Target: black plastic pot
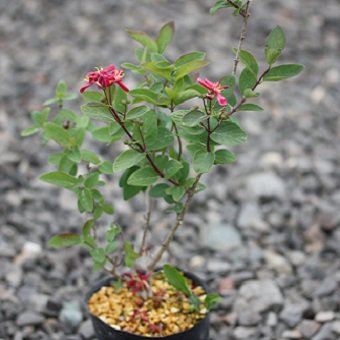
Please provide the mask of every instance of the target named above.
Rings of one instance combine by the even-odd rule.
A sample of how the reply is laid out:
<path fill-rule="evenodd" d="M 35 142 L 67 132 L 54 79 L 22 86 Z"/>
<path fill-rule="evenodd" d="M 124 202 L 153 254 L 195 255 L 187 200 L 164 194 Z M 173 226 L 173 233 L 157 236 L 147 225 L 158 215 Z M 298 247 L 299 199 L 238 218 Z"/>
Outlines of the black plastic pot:
<path fill-rule="evenodd" d="M 209 340 L 209 315 L 207 314 L 204 319 L 200 320 L 194 327 L 186 331 L 168 336 L 160 337 L 147 337 L 139 335 L 132 334 L 127 332 L 116 330 L 107 324 L 97 317 L 93 315 L 88 311 L 93 325 L 96 336 L 100 340 L 172 340 Z M 85 301 L 86 305 L 90 297 L 103 286 L 110 286 L 110 284 L 115 278 L 107 278 L 98 282 L 86 295 Z M 189 278 L 192 279 L 195 284 L 202 286 L 205 291 L 208 291 L 206 285 L 199 278 L 192 274 L 184 272 L 184 275 Z"/>

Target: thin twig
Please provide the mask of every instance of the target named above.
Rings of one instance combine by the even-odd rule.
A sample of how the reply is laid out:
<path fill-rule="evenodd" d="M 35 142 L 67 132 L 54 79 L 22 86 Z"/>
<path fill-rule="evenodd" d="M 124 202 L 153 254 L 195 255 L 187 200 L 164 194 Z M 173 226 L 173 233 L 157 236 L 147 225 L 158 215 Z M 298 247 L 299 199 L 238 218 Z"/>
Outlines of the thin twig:
<path fill-rule="evenodd" d="M 244 8 L 245 14 L 241 16 L 243 16 L 243 25 L 242 27 L 238 45 L 235 55 L 234 64 L 233 73 L 234 77 L 236 75 L 237 67 L 239 62 L 240 54 L 241 49 L 247 33 L 248 19 L 250 15 L 249 11 L 250 7 L 250 0 L 248 0 L 245 6 L 245 10 Z M 228 1 L 229 3 L 231 2 L 229 1 Z"/>
<path fill-rule="evenodd" d="M 185 201 L 184 206 L 181 212 L 177 214 L 176 222 L 172 228 L 164 241 L 154 257 L 153 258 L 148 266 L 148 270 L 152 272 L 153 272 L 157 264 L 160 260 L 165 252 L 167 251 L 172 240 L 177 230 L 183 223 L 183 221 L 189 206 L 194 195 L 196 190 L 196 188 L 202 174 L 198 174 L 195 179 L 194 183 L 191 186 L 187 191 L 187 197 Z"/>
<path fill-rule="evenodd" d="M 226 0 L 231 6 L 241 11 L 239 12 L 241 16 L 245 17 L 247 12 L 243 9 L 241 9 L 239 5 L 237 5 L 234 1 L 230 0 Z"/>
<path fill-rule="evenodd" d="M 145 218 L 143 235 L 141 244 L 139 252 L 140 257 L 141 256 L 144 254 L 147 236 L 148 233 L 150 229 L 150 224 L 152 209 L 152 203 L 151 198 L 149 194 L 150 188 L 148 188 L 145 193 L 146 197 L 145 196 L 146 205 L 146 209 Z"/>

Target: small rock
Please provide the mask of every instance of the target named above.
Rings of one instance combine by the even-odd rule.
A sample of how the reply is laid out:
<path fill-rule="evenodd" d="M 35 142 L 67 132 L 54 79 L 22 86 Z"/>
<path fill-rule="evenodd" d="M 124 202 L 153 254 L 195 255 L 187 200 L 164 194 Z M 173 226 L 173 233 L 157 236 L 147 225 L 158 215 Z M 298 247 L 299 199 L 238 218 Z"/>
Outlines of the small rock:
<path fill-rule="evenodd" d="M 336 336 L 335 338 L 334 335 L 332 331 L 332 325 L 329 323 L 327 323 L 322 326 L 317 334 L 313 337 L 312 336 L 312 340 L 336 340 Z"/>
<path fill-rule="evenodd" d="M 298 266 L 304 263 L 304 262 L 306 258 L 305 254 L 301 251 L 297 251 L 297 250 L 295 251 L 289 251 L 287 254 L 288 257 L 290 261 L 294 266 Z"/>
<path fill-rule="evenodd" d="M 91 320 L 90 319 L 85 321 L 80 325 L 79 330 L 80 331 L 78 331 L 81 336 L 86 339 L 90 339 L 91 338 L 94 336 L 94 332 Z"/>
<path fill-rule="evenodd" d="M 247 188 L 250 194 L 258 198 L 278 198 L 280 199 L 285 197 L 286 190 L 285 189 L 285 185 L 282 179 L 272 172 L 266 172 L 254 174 L 249 177 L 247 181 Z"/>
<path fill-rule="evenodd" d="M 70 333 L 76 330 L 81 322 L 83 318 L 82 311 L 81 313 L 80 305 L 78 301 L 72 301 L 68 302 L 65 302 L 59 315 L 59 319 L 65 329 L 65 332 Z"/>
<path fill-rule="evenodd" d="M 240 228 L 247 229 L 252 229 L 256 230 L 260 232 L 266 232 L 269 230 L 269 226 L 262 219 L 261 212 L 259 207 L 257 203 L 253 202 L 248 202 L 244 204 L 243 204 L 241 208 L 241 211 L 238 218 L 237 223 Z"/>
<path fill-rule="evenodd" d="M 280 319 L 290 327 L 293 327 L 297 325 L 300 321 L 302 317 L 303 311 L 300 305 L 288 304 L 287 303 L 284 308 L 280 314 Z"/>
<path fill-rule="evenodd" d="M 212 223 L 210 224 L 206 224 L 201 230 L 201 239 L 202 245 L 215 250 L 227 252 L 233 249 L 238 248 L 242 246 L 242 242 L 241 237 L 237 229 L 230 225 L 221 223 Z"/>
<path fill-rule="evenodd" d="M 27 241 L 24 244 L 20 253 L 15 259 L 15 263 L 19 265 L 20 265 L 28 259 L 37 257 L 37 256 L 41 254 L 42 250 L 42 249 L 41 245 L 33 242 Z"/>
<path fill-rule="evenodd" d="M 340 321 L 336 320 L 338 321 L 334 321 L 332 324 L 332 331 L 337 334 L 340 335 Z"/>
<path fill-rule="evenodd" d="M 277 325 L 278 320 L 277 316 L 274 312 L 270 312 L 268 315 L 266 324 L 271 327 L 273 327 Z"/>
<path fill-rule="evenodd" d="M 252 308 L 258 312 L 262 312 L 267 310 L 271 308 L 278 307 L 282 306 L 283 302 L 283 297 L 277 285 L 273 281 L 268 279 L 262 280 L 253 280 L 245 282 L 240 288 L 239 292 L 241 296 L 247 300 Z"/>
<path fill-rule="evenodd" d="M 317 313 L 315 317 L 315 320 L 322 323 L 328 322 L 334 320 L 335 316 L 335 313 L 332 311 L 321 311 Z"/>
<path fill-rule="evenodd" d="M 265 169 L 275 168 L 279 168 L 281 167 L 283 162 L 283 158 L 281 154 L 277 152 L 267 152 L 260 157 L 259 164 Z"/>
<path fill-rule="evenodd" d="M 223 295 L 227 294 L 232 290 L 235 288 L 235 283 L 233 279 L 229 277 L 225 277 L 227 278 L 221 278 L 223 279 L 219 280 L 218 288 L 218 292 Z"/>
<path fill-rule="evenodd" d="M 214 259 L 209 259 L 207 263 L 207 270 L 211 272 L 220 273 L 226 273 L 230 271 L 231 269 L 231 265 L 227 261 L 223 261 Z"/>
<path fill-rule="evenodd" d="M 248 310 L 243 310 L 238 313 L 238 321 L 239 325 L 243 326 L 247 326 L 247 327 L 251 326 L 255 326 L 259 324 L 260 323 L 262 319 L 260 314 L 254 311 Z"/>
<path fill-rule="evenodd" d="M 278 273 L 282 273 L 289 274 L 292 272 L 292 268 L 287 260 L 282 256 L 273 251 L 269 250 L 268 250 L 264 252 L 264 256 L 269 268 L 270 268 L 277 271 Z"/>
<path fill-rule="evenodd" d="M 191 268 L 201 268 L 205 265 L 206 259 L 202 256 L 198 255 L 194 255 L 190 260 L 189 264 Z"/>
<path fill-rule="evenodd" d="M 332 294 L 338 287 L 337 281 L 332 277 L 327 277 L 322 281 L 320 285 L 315 292 L 315 295 L 320 297 L 322 296 L 326 296 Z"/>
<path fill-rule="evenodd" d="M 257 328 L 253 327 L 236 327 L 234 331 L 234 335 L 236 339 L 246 339 L 248 340 L 257 333 Z"/>
<path fill-rule="evenodd" d="M 304 337 L 309 339 L 310 338 L 319 330 L 320 326 L 320 324 L 312 320 L 304 320 L 299 324 L 298 328 L 301 333 Z"/>
<path fill-rule="evenodd" d="M 10 270 L 6 275 L 6 280 L 8 283 L 9 284 L 14 287 L 18 287 L 21 283 L 22 281 L 23 273 L 20 267 L 18 266 L 12 266 L 12 267 Z"/>
<path fill-rule="evenodd" d="M 58 317 L 59 314 L 62 307 L 62 304 L 59 302 L 50 298 L 47 302 L 46 305 L 45 310 L 45 314 L 51 317 Z"/>
<path fill-rule="evenodd" d="M 20 327 L 29 326 L 33 326 L 38 325 L 44 322 L 44 317 L 40 314 L 29 311 L 20 314 L 19 315 L 16 321 L 16 324 Z"/>
<path fill-rule="evenodd" d="M 282 333 L 282 337 L 288 339 L 301 339 L 302 337 L 301 333 L 297 330 L 287 330 Z"/>

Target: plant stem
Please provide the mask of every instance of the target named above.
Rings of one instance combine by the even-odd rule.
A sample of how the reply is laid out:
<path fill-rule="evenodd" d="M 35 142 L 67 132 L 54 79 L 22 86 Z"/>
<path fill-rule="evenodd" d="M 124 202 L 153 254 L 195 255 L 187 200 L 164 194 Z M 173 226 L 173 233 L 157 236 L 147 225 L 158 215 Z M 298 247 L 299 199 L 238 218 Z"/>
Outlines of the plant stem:
<path fill-rule="evenodd" d="M 237 9 L 239 9 L 240 11 L 240 13 L 241 16 L 245 17 L 247 14 L 247 12 L 243 9 L 240 10 L 241 9 L 239 8 L 241 7 L 234 2 L 235 1 L 230 0 L 226 0 L 231 6 Z"/>
<path fill-rule="evenodd" d="M 233 73 L 234 77 L 236 75 L 237 67 L 239 62 L 240 52 L 247 33 L 248 19 L 250 15 L 249 11 L 250 7 L 250 0 L 248 0 L 245 6 L 244 13 L 243 15 L 240 13 L 243 17 L 243 25 L 242 27 L 238 45 L 237 50 L 235 54 L 234 64 Z M 232 2 L 228 0 L 229 3 L 232 4 Z M 235 4 L 237 7 L 235 8 L 240 8 Z"/>
<path fill-rule="evenodd" d="M 161 178 L 165 178 L 165 176 L 163 172 L 159 169 L 152 159 L 150 155 L 145 146 L 136 141 L 119 117 L 117 113 L 114 108 L 110 105 L 108 107 L 111 114 L 115 120 L 121 127 L 132 142 L 137 145 L 141 152 L 145 153 L 147 159 L 154 170 Z M 167 179 L 168 181 L 177 186 L 179 185 L 178 182 L 172 179 Z"/>
<path fill-rule="evenodd" d="M 153 258 L 148 266 L 148 270 L 152 272 L 153 270 L 154 272 L 155 267 L 162 257 L 165 252 L 167 251 L 174 236 L 177 230 L 183 223 L 183 221 L 189 206 L 193 197 L 194 196 L 197 185 L 202 175 L 203 174 L 198 174 L 195 179 L 194 183 L 191 186 L 187 191 L 187 197 L 185 201 L 184 206 L 181 212 L 177 214 L 176 221 L 174 225 L 154 257 Z"/>
<path fill-rule="evenodd" d="M 144 228 L 141 246 L 140 245 L 139 255 L 142 256 L 145 250 L 147 235 L 150 229 L 150 224 L 152 209 L 152 203 L 151 198 L 149 194 L 150 189 L 148 188 L 145 193 L 146 197 L 146 208 L 145 219 Z"/>
<path fill-rule="evenodd" d="M 270 71 L 271 66 L 269 66 L 260 76 L 257 80 L 255 84 L 252 88 L 252 90 L 253 92 L 262 81 L 264 76 Z M 230 116 L 236 112 L 237 112 L 240 107 L 247 99 L 246 97 L 242 97 L 238 104 L 237 104 L 229 114 L 229 116 Z"/>

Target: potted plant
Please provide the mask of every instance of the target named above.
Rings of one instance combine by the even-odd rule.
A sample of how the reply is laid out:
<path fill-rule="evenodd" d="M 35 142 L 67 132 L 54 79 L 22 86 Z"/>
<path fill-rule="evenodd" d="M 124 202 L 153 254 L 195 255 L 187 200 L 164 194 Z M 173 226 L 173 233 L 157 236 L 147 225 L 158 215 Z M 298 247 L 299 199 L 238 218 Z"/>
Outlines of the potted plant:
<path fill-rule="evenodd" d="M 216 81 L 198 78 L 197 73 L 207 65 L 204 52 L 196 51 L 185 54 L 173 61 L 167 59 L 165 52 L 174 35 L 174 23 L 168 23 L 163 26 L 155 39 L 142 32 L 129 30 L 127 34 L 141 45 L 135 52 L 137 64 L 125 63 L 119 68 L 111 65 L 88 72 L 80 92 L 85 102 L 81 107 L 81 115 L 66 108 L 65 102 L 76 99 L 76 95 L 68 93 L 66 84 L 62 81 L 57 85 L 55 97 L 46 101 L 41 112 L 32 112 L 33 126 L 24 130 L 21 135 L 26 136 L 42 131 L 43 142 L 51 141 L 60 145 L 60 151 L 50 155 L 48 162 L 55 166 L 57 170 L 41 175 L 41 180 L 74 192 L 80 213 L 87 217 L 79 233 L 64 233 L 51 237 L 49 246 L 56 248 L 77 245 L 87 248 L 92 256 L 95 270 L 105 269 L 111 276 L 90 289 L 86 301 L 99 339 L 184 339 L 207 340 L 209 331 L 208 312 L 219 300 L 219 296 L 209 292 L 205 284 L 191 273 L 186 273 L 168 264 L 158 269 L 158 264 L 169 247 L 177 230 L 182 226 L 186 212 L 195 194 L 205 189 L 200 177 L 217 165 L 233 163 L 237 158 L 225 145 L 232 146 L 246 141 L 246 136 L 234 114 L 241 111 L 262 111 L 261 107 L 251 101 L 259 96 L 258 87 L 262 82 L 283 80 L 302 72 L 303 66 L 298 64 L 286 64 L 274 66 L 285 46 L 285 35 L 280 27 L 274 28 L 267 37 L 264 52 L 266 65 L 261 72 L 258 62 L 252 54 L 242 48 L 250 12 L 250 0 L 218 0 L 211 10 L 212 15 L 222 8 L 234 8 L 234 13 L 243 19 L 243 27 L 235 54 L 233 74 L 223 75 Z M 141 193 L 149 199 L 164 200 L 175 215 L 174 223 L 162 244 L 151 251 L 147 242 L 152 230 L 150 223 L 151 210 L 147 211 L 141 244 L 137 246 L 124 238 L 124 230 L 113 221 L 106 229 L 103 236 L 98 234 L 97 229 L 104 214 L 114 214 L 113 206 L 104 196 L 101 189 L 113 174 L 120 174 L 119 182 L 124 199 L 128 200 Z M 84 143 L 88 135 L 105 145 L 123 142 L 124 150 L 115 156 L 107 155 L 105 159 L 87 148 Z M 125 83 L 125 72 L 138 74 L 139 84 L 134 88 L 128 88 Z M 143 257 L 149 261 L 143 268 L 138 260 Z M 52 107 L 57 107 L 57 114 L 52 114 Z M 239 62 L 244 66 L 238 73 Z"/>

